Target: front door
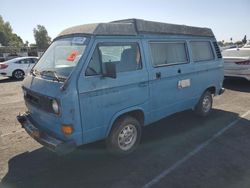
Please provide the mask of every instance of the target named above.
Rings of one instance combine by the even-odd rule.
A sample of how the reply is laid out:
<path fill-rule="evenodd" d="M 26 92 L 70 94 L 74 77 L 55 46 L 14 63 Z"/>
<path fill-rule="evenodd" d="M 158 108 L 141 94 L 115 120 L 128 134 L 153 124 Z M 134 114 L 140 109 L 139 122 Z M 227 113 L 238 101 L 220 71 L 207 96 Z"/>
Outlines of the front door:
<path fill-rule="evenodd" d="M 140 42 L 132 40 L 124 42 L 119 40 L 105 41 L 104 40 L 100 41 L 97 40 L 95 43 L 81 75 L 78 82 L 79 96 L 82 121 L 83 131 L 83 142 L 86 143 L 101 139 L 105 137 L 107 129 L 109 128 L 112 118 L 119 112 L 129 108 L 143 104 L 148 98 L 149 93 L 148 90 L 148 73 L 143 62 L 144 60 L 140 54 Z M 104 77 L 102 74 L 103 68 L 105 63 L 112 63 L 116 64 L 117 77 L 115 78 Z"/>
<path fill-rule="evenodd" d="M 25 75 L 27 75 L 30 63 L 31 62 L 30 59 L 21 59 L 18 64 L 20 69 L 24 71 Z"/>

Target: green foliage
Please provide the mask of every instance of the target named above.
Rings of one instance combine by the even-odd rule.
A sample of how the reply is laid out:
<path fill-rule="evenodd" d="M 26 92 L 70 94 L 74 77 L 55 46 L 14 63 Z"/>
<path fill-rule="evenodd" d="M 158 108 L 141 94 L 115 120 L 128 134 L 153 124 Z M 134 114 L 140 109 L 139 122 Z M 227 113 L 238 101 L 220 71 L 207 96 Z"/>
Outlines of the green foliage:
<path fill-rule="evenodd" d="M 241 40 L 243 41 L 239 41 L 233 42 L 233 38 L 231 36 L 230 41 L 231 42 L 225 42 L 224 40 L 220 41 L 218 41 L 218 45 L 222 47 L 230 46 L 235 45 L 239 47 L 241 47 L 245 44 L 247 43 L 247 36 L 245 35 L 243 39 Z"/>
<path fill-rule="evenodd" d="M 239 45 L 237 46 L 242 46 L 243 45 L 242 41 L 237 41 L 233 44 Z"/>
<path fill-rule="evenodd" d="M 48 33 L 45 27 L 41 25 L 37 25 L 37 26 L 38 27 L 33 29 L 34 37 L 36 42 L 37 48 L 43 50 L 47 49 L 50 43 L 51 43 L 51 39 L 48 35 Z"/>
<path fill-rule="evenodd" d="M 242 43 L 245 44 L 247 43 L 247 37 L 246 34 L 242 40 Z"/>
<path fill-rule="evenodd" d="M 220 41 L 217 42 L 219 46 L 223 46 L 224 44 L 224 42 Z"/>
<path fill-rule="evenodd" d="M 19 48 L 23 46 L 23 42 L 22 40 L 17 34 L 13 33 L 11 26 L 9 22 L 4 22 L 4 21 L 1 15 L 0 16 L 0 41 L 1 45 L 5 46 L 9 46 L 17 48 Z"/>

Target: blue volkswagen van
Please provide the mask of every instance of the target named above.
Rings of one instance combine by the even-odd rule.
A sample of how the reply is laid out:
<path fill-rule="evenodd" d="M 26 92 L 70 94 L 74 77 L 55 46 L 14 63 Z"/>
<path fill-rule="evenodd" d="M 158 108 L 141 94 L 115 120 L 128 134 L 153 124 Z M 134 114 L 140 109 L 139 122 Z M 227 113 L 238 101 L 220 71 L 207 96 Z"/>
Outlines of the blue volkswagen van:
<path fill-rule="evenodd" d="M 24 97 L 27 108 L 27 112 L 17 116 L 18 121 L 31 137 L 48 148 L 59 153 L 67 153 L 81 145 L 93 142 L 98 140 L 105 139 L 109 150 L 118 155 L 131 153 L 140 142 L 142 127 L 152 123 L 174 113 L 192 108 L 198 115 L 206 116 L 210 113 L 212 106 L 212 97 L 223 93 L 223 60 L 214 35 L 211 29 L 155 22 L 136 19 L 129 19 L 105 23 L 82 25 L 66 29 L 60 33 L 40 59 L 23 82 L 23 89 Z"/>

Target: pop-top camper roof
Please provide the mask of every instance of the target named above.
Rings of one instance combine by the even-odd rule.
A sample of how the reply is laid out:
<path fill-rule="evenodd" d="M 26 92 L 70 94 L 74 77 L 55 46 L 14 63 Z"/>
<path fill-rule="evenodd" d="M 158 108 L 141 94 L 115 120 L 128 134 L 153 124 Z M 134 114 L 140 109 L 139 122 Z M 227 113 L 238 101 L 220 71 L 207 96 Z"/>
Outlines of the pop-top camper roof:
<path fill-rule="evenodd" d="M 97 35 L 129 35 L 131 36 L 143 34 L 155 34 L 178 35 L 190 35 L 194 36 L 215 37 L 211 29 L 207 28 L 194 27 L 190 26 L 182 25 L 171 24 L 144 20 L 140 19 L 127 19 L 125 20 L 119 20 L 107 23 L 102 23 L 88 24 L 71 27 L 61 32 L 58 37 L 66 35 L 78 34 Z"/>

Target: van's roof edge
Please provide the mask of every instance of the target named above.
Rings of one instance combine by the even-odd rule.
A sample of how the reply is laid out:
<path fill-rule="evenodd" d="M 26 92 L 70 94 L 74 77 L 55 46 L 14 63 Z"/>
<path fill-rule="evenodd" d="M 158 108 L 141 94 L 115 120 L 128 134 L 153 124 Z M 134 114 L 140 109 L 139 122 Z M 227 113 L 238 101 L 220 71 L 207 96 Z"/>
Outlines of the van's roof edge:
<path fill-rule="evenodd" d="M 68 28 L 62 31 L 57 37 L 79 33 L 90 35 L 123 35 L 134 36 L 142 34 L 155 34 L 178 35 L 190 35 L 195 36 L 214 37 L 213 31 L 209 28 L 205 28 L 174 24 L 164 23 L 139 19 L 126 19 L 122 20 L 118 20 L 107 23 L 97 23 L 81 25 Z"/>

